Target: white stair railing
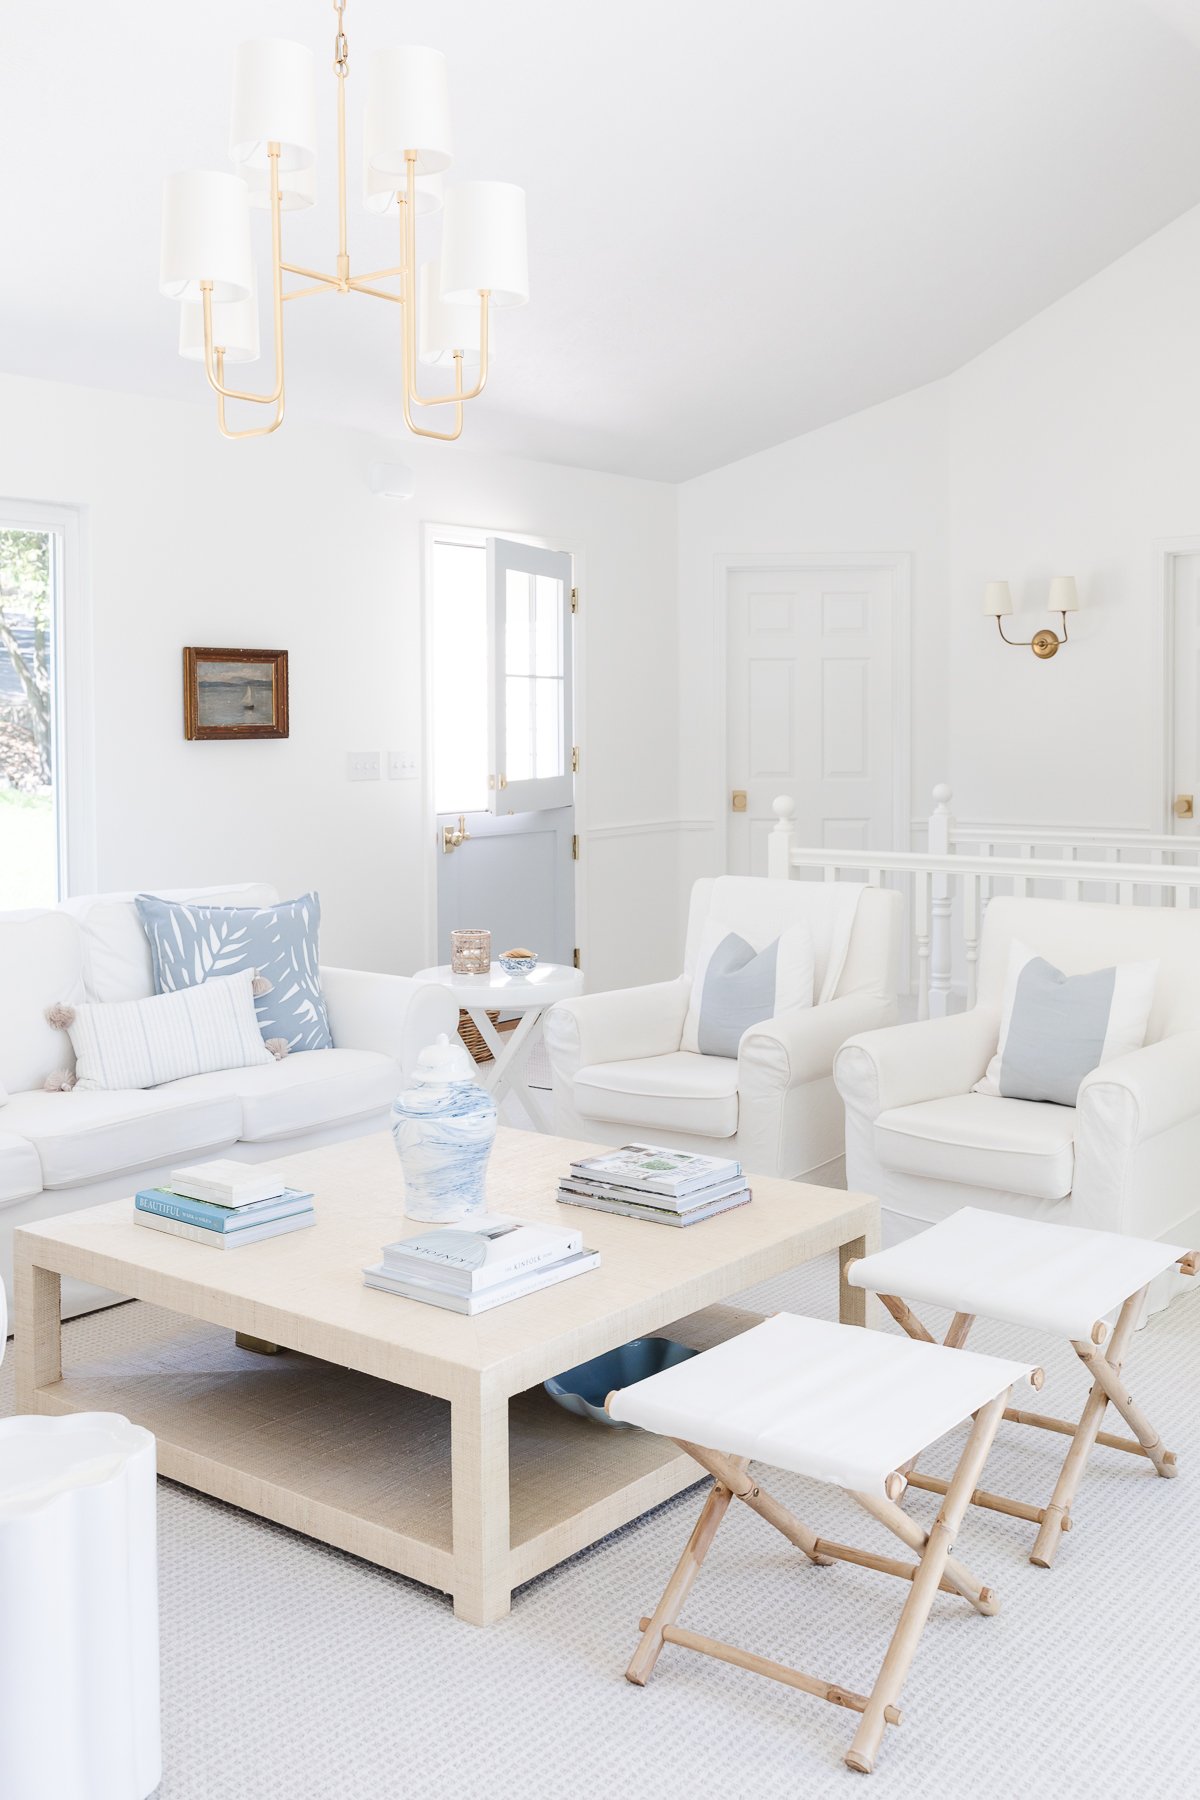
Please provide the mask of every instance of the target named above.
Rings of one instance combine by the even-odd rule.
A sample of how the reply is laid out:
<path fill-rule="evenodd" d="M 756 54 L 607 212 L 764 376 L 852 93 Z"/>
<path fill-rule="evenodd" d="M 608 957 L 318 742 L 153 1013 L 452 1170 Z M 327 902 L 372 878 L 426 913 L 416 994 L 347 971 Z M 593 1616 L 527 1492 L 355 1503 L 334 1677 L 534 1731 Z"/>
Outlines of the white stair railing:
<path fill-rule="evenodd" d="M 950 790 L 939 786 L 929 827 L 929 849 L 923 852 L 810 848 L 797 843 L 795 801 L 783 795 L 772 804 L 777 820 L 767 839 L 767 874 L 785 880 L 798 871 L 805 877 L 832 880 L 848 877 L 898 889 L 905 895 L 911 983 L 916 989 L 919 1017 L 940 1017 L 950 1010 L 954 970 L 960 968 L 967 1007 L 975 1004 L 980 933 L 986 904 L 998 887 L 1023 896 L 1033 887 L 1054 897 L 1075 901 L 1085 898 L 1125 904 L 1200 905 L 1200 845 L 1191 840 L 1133 839 L 1115 834 L 1082 834 L 1068 845 L 1058 833 L 1043 841 L 1036 832 L 1014 833 L 1011 841 L 989 835 L 986 855 L 960 848 L 949 808 Z M 1136 863 L 1114 853 L 1144 847 L 1147 860 Z M 1034 854 L 1042 846 L 1071 852 L 1053 857 Z M 1187 863 L 1167 859 L 1175 851 L 1191 854 Z"/>

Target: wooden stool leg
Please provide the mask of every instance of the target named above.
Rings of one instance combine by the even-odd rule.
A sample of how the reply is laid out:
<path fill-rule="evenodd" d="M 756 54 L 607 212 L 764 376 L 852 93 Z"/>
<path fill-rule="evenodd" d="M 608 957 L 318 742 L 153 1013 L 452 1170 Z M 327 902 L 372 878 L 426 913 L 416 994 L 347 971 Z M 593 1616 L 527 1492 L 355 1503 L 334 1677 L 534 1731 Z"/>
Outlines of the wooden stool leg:
<path fill-rule="evenodd" d="M 1103 1389 L 1108 1400 L 1125 1419 L 1159 1475 L 1169 1479 L 1179 1473 L 1173 1453 L 1167 1450 L 1156 1430 L 1134 1402 L 1126 1385 L 1120 1380 L 1120 1371 L 1111 1366 L 1096 1347 L 1077 1342 L 1073 1347 L 1095 1379 Z"/>
<path fill-rule="evenodd" d="M 717 1481 L 709 1494 L 682 1555 L 666 1586 L 625 1673 L 628 1682 L 644 1686 L 663 1648 L 663 1628 L 674 1623 L 695 1580 L 717 1530 L 733 1497 L 728 1487 Z"/>
<path fill-rule="evenodd" d="M 1098 1434 L 1108 1402 L 1108 1395 L 1100 1382 L 1093 1378 L 1093 1384 L 1040 1526 L 1029 1560 L 1033 1565 L 1047 1569 L 1051 1567 L 1070 1513 L 1070 1508 Z M 1107 1355 L 1100 1358 L 1115 1371 L 1119 1369 L 1135 1326 L 1145 1289 L 1128 1298 L 1122 1307 Z"/>
<path fill-rule="evenodd" d="M 896 1705 L 945 1569 L 961 1522 L 995 1437 L 1009 1393 L 1007 1389 L 979 1411 L 949 1489 L 936 1520 L 876 1682 L 845 1761 L 850 1768 L 862 1773 L 870 1773 L 886 1726 L 886 1708 Z"/>
<path fill-rule="evenodd" d="M 761 1516 L 802 1552 L 817 1566 L 829 1566 L 832 1559 L 820 1553 L 817 1547 L 817 1536 L 774 1497 L 762 1489 L 747 1473 L 748 1461 L 727 1457 L 720 1453 L 684 1440 L 676 1440 L 684 1450 L 705 1468 L 736 1497 Z"/>
<path fill-rule="evenodd" d="M 922 1554 L 928 1545 L 929 1535 L 915 1519 L 911 1518 L 895 1503 L 884 1498 L 857 1493 L 856 1498 L 866 1511 L 882 1523 L 914 1551 Z M 947 1556 L 943 1580 L 970 1602 L 975 1609 L 986 1616 L 993 1616 L 999 1609 L 999 1603 L 993 1590 L 980 1583 L 970 1569 L 953 1556 Z"/>

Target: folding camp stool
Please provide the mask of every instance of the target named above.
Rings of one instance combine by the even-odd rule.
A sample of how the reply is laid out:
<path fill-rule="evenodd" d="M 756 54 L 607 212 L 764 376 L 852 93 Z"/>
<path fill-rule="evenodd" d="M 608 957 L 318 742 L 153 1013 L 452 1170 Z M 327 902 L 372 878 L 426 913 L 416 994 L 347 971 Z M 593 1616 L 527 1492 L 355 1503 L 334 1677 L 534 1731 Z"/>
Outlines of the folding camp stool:
<path fill-rule="evenodd" d="M 910 1309 L 910 1300 L 952 1308 L 955 1313 L 944 1343 L 962 1347 L 977 1315 L 1067 1337 L 1093 1384 L 1078 1421 L 1009 1408 L 1005 1419 L 1072 1438 L 1049 1503 L 1043 1508 L 979 1490 L 971 1496 L 972 1503 L 1038 1524 L 1030 1562 L 1049 1569 L 1064 1532 L 1071 1528 L 1071 1506 L 1095 1443 L 1148 1459 L 1159 1476 L 1174 1477 L 1177 1460 L 1134 1402 L 1121 1373 L 1150 1282 L 1177 1263 L 1184 1274 L 1196 1274 L 1198 1254 L 1166 1243 L 1094 1230 L 1050 1224 L 967 1207 L 904 1242 L 852 1263 L 846 1273 L 851 1284 L 874 1292 L 912 1338 L 933 1343 L 931 1334 Z M 1134 1432 L 1133 1439 L 1099 1430 L 1110 1402 Z M 945 1494 L 949 1484 L 908 1467 L 905 1472 L 913 1487 Z"/>
<path fill-rule="evenodd" d="M 625 1673 L 629 1682 L 644 1686 L 665 1643 L 702 1652 L 861 1714 L 846 1761 L 853 1770 L 870 1773 L 886 1726 L 900 1723 L 899 1696 L 938 1588 L 961 1596 L 984 1615 L 997 1611 L 996 1595 L 950 1553 L 1015 1380 L 1040 1374 L 1024 1364 L 912 1341 L 888 1334 L 781 1313 L 731 1340 L 607 1397 L 609 1416 L 673 1439 L 715 1478 L 696 1525 L 651 1617 L 641 1619 L 642 1638 Z M 675 1624 L 731 1499 L 745 1502 L 818 1566 L 841 1560 L 902 1577 L 911 1583 L 873 1690 L 864 1696 Z M 915 1563 L 819 1538 L 746 1472 L 753 1458 L 845 1489 L 916 1554 Z M 974 1412 L 975 1422 L 935 1524 L 928 1533 L 896 1504 L 905 1487 L 900 1465 Z"/>

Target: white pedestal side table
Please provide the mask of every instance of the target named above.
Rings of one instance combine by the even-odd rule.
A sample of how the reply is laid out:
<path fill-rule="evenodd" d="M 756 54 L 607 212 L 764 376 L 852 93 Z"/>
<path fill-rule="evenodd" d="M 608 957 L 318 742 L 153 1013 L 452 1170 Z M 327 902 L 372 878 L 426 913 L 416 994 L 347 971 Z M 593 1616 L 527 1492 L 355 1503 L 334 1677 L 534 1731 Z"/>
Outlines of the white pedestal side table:
<path fill-rule="evenodd" d="M 550 1132 L 552 1123 L 542 1098 L 531 1093 L 524 1074 L 529 1054 L 540 1037 L 542 1014 L 557 1001 L 578 997 L 584 989 L 582 972 L 562 965 L 539 963 L 529 975 L 509 975 L 496 963 L 487 975 L 460 975 L 447 964 L 416 972 L 415 980 L 440 983 L 450 991 L 460 1008 L 468 1013 L 494 1057 L 492 1064 L 480 1066 L 478 1079 L 499 1104 L 505 1093 L 513 1092 L 540 1131 Z M 520 1022 L 512 1032 L 498 1033 L 488 1016 L 489 1012 L 520 1013 Z"/>
<path fill-rule="evenodd" d="M 154 1436 L 115 1413 L 83 1412 L 63 1417 L 24 1415 L 0 1421 L 0 1794 L 16 1800 L 147 1800 L 161 1780 L 156 1531 L 156 1457 Z"/>

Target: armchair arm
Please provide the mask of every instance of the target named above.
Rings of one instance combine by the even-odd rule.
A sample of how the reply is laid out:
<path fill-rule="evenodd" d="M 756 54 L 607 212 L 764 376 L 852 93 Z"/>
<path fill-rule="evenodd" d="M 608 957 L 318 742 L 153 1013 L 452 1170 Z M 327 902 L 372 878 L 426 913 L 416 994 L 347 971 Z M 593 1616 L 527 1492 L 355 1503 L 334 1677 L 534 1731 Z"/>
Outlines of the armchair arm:
<path fill-rule="evenodd" d="M 1176 1034 L 1103 1063 L 1082 1080 L 1077 1099 L 1077 1136 L 1082 1136 L 1095 1123 L 1130 1146 L 1200 1115 L 1200 1030 Z"/>
<path fill-rule="evenodd" d="M 887 1109 L 966 1092 L 981 1078 L 998 1042 L 999 1018 L 993 1010 L 978 1006 L 965 1013 L 895 1026 L 854 1037 L 842 1045 L 834 1060 L 834 1079 L 847 1107 L 872 1120 Z"/>
<path fill-rule="evenodd" d="M 853 993 L 810 1008 L 795 1008 L 782 1015 L 749 1028 L 741 1038 L 738 1053 L 738 1090 L 744 1094 L 754 1087 L 787 1088 L 830 1076 L 836 1051 L 854 1033 L 872 1031 L 895 1021 L 896 1000 L 872 993 Z"/>
<path fill-rule="evenodd" d="M 416 981 L 408 977 L 343 968 L 322 966 L 320 973 L 335 1047 L 375 1051 L 392 1057 L 406 1073 L 411 1071 L 421 1050 L 443 1032 L 452 1038 L 457 1030 L 458 1008 L 449 991 L 437 983 Z"/>
<path fill-rule="evenodd" d="M 556 1003 L 544 1017 L 544 1036 L 555 1076 L 568 1080 L 580 1066 L 667 1054 L 679 1049 L 690 991 L 689 979 L 681 976 L 669 982 L 604 992 Z"/>

